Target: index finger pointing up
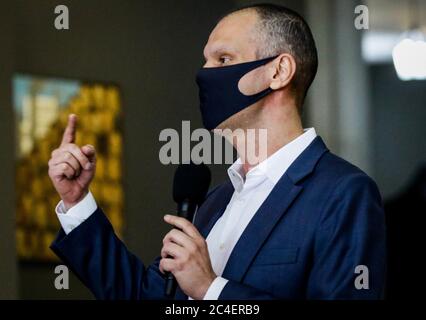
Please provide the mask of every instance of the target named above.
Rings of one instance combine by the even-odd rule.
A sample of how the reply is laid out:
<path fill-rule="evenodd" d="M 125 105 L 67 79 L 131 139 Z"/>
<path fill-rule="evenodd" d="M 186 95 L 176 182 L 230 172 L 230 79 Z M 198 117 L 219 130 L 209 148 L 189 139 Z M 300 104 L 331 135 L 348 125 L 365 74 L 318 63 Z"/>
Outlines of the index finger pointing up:
<path fill-rule="evenodd" d="M 74 114 L 70 114 L 68 118 L 68 123 L 63 135 L 61 146 L 62 145 L 75 142 L 75 137 L 77 122 L 77 116 Z"/>

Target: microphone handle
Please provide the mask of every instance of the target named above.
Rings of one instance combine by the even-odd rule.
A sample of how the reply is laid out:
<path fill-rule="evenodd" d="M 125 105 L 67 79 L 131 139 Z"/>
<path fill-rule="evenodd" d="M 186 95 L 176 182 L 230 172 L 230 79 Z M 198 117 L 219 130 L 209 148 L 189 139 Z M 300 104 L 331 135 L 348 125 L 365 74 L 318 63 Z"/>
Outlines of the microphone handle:
<path fill-rule="evenodd" d="M 177 211 L 177 215 L 186 219 L 192 222 L 194 214 L 196 210 L 197 206 L 196 204 L 188 200 L 185 200 L 179 203 L 178 204 Z M 174 276 L 171 272 L 166 272 L 165 275 L 165 296 L 170 299 L 174 297 L 176 292 L 177 284 L 177 282 Z"/>

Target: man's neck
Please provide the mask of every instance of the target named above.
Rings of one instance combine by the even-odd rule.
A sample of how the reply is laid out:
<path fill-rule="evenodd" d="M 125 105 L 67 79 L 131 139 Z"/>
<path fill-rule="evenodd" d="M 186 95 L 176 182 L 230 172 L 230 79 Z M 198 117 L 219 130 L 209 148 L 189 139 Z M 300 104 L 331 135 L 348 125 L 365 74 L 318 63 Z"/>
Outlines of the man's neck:
<path fill-rule="evenodd" d="M 254 127 L 257 129 L 266 129 L 267 134 L 266 147 L 261 145 L 265 143 L 265 142 L 258 139 L 256 141 L 251 141 L 247 136 L 247 130 L 244 130 L 244 135 L 243 139 L 246 143 L 245 147 L 234 142 L 234 146 L 236 149 L 238 154 L 242 161 L 245 174 L 260 163 L 268 158 L 284 146 L 303 134 L 303 128 L 299 114 L 277 114 L 269 113 L 268 119 L 264 119 L 259 124 Z M 254 142 L 254 153 L 260 157 L 248 159 L 247 154 L 247 145 Z M 259 134 L 255 135 L 258 138 Z"/>
<path fill-rule="evenodd" d="M 260 163 L 268 158 L 280 149 L 298 137 L 303 134 L 303 128 L 292 130 L 283 135 L 275 134 L 271 134 L 268 129 L 268 143 L 266 157 L 260 158 L 258 162 L 251 163 L 248 161 L 243 160 L 243 169 L 245 174 Z M 258 147 L 254 148 L 257 155 L 259 152 L 259 148 Z"/>

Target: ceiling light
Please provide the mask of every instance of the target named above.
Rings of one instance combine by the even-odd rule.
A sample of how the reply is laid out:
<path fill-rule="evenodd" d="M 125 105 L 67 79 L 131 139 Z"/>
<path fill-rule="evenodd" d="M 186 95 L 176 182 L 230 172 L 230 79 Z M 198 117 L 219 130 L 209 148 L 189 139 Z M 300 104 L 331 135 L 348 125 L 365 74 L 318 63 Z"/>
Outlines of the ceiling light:
<path fill-rule="evenodd" d="M 401 41 L 394 47 L 392 54 L 394 64 L 397 74 L 400 79 L 405 81 L 410 80 L 426 80 L 426 43 L 424 35 L 419 31 L 411 31 L 405 35 Z"/>

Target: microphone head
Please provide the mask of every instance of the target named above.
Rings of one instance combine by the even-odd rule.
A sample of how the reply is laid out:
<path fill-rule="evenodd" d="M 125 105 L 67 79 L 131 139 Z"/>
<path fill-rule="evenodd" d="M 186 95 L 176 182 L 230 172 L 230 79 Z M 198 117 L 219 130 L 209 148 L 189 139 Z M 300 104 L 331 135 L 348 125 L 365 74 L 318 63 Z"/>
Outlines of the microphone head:
<path fill-rule="evenodd" d="M 202 163 L 197 165 L 192 162 L 188 164 L 180 164 L 176 170 L 174 178 L 173 187 L 173 197 L 175 202 L 180 203 L 186 200 L 194 203 L 198 205 L 202 203 L 208 191 L 211 180 L 211 173 L 209 169 L 206 165 Z"/>

